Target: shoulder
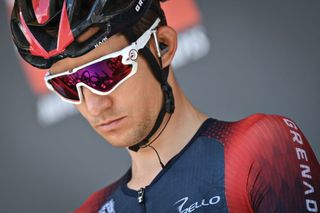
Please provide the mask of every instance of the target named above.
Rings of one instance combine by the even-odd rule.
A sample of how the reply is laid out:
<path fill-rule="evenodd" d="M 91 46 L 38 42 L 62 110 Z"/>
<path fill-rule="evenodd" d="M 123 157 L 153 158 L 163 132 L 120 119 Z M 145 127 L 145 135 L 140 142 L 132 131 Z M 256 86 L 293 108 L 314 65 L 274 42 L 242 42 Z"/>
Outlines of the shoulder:
<path fill-rule="evenodd" d="M 297 163 L 301 160 L 318 162 L 309 143 L 301 130 L 298 126 L 292 119 L 279 115 L 255 114 L 239 121 L 230 123 L 229 134 L 221 142 L 225 147 L 226 157 L 230 157 L 232 161 L 235 155 L 236 156 L 244 158 L 249 162 L 262 162 L 270 164 L 273 164 L 281 159 L 282 161 L 295 162 Z M 243 156 L 239 156 L 240 153 Z"/>
<path fill-rule="evenodd" d="M 228 146 L 229 145 L 237 143 L 254 143 L 256 144 L 263 143 L 264 146 L 269 145 L 273 145 L 277 144 L 281 141 L 286 141 L 290 139 L 291 135 L 296 133 L 297 137 L 300 135 L 301 136 L 299 139 L 303 140 L 303 135 L 301 131 L 293 120 L 283 116 L 279 115 L 270 115 L 264 114 L 258 113 L 260 114 L 254 114 L 243 119 L 238 121 L 233 122 L 217 121 L 216 128 L 220 130 L 222 126 L 227 131 L 223 131 L 223 137 L 220 136 L 221 142 Z M 215 133 L 216 136 L 220 134 Z"/>
<path fill-rule="evenodd" d="M 87 199 L 79 208 L 74 211 L 74 213 L 81 213 L 94 212 L 98 212 L 101 207 L 105 202 L 113 193 L 119 187 L 121 183 L 121 179 L 118 180 L 108 186 L 103 188 L 98 191 L 97 191 L 90 195 Z"/>
<path fill-rule="evenodd" d="M 207 137 L 216 139 L 226 147 L 229 148 L 236 145 L 243 144 L 241 145 L 254 143 L 256 144 L 262 143 L 267 145 L 277 144 L 277 142 L 281 140 L 288 139 L 290 135 L 293 130 L 300 131 L 294 121 L 283 116 L 277 115 L 270 115 L 264 114 L 258 113 L 260 114 L 254 114 L 245 118 L 241 120 L 232 122 L 216 120 L 209 125 L 206 129 L 201 135 Z M 269 143 L 265 144 L 266 139 Z"/>
<path fill-rule="evenodd" d="M 279 157 L 279 154 L 289 154 L 298 155 L 298 157 L 299 161 L 302 156 L 299 156 L 302 152 L 310 153 L 314 159 L 314 154 L 310 145 L 307 139 L 295 121 L 290 118 L 284 116 L 278 115 L 255 114 L 241 121 L 235 123 L 235 130 L 241 138 L 246 139 L 246 141 L 256 146 L 261 146 L 264 152 L 258 154 L 262 155 L 269 149 L 273 151 L 273 157 Z"/>
<path fill-rule="evenodd" d="M 280 115 L 272 115 L 264 114 L 258 113 L 260 114 L 254 114 L 239 121 L 235 122 L 233 122 L 234 128 L 234 130 L 240 133 L 244 134 L 248 134 L 255 135 L 260 137 L 264 136 L 266 137 L 270 136 L 271 137 L 275 135 L 282 135 L 288 132 L 288 128 L 287 123 L 291 123 L 295 126 L 296 126 L 294 122 L 292 120 Z M 265 134 L 260 135 L 262 134 L 261 133 L 265 132 Z"/>
<path fill-rule="evenodd" d="M 296 131 L 300 131 L 300 130 L 293 120 L 289 118 L 279 115 L 256 114 L 255 114 L 237 122 L 235 122 L 235 126 L 238 126 L 240 130 L 244 130 L 247 133 L 255 134 L 257 132 L 261 133 L 262 132 L 266 132 L 270 134 L 266 135 L 267 136 L 271 136 L 288 135 L 289 137 L 290 131 L 291 129 L 295 129 Z"/>
<path fill-rule="evenodd" d="M 272 212 L 304 212 L 306 206 L 306 199 L 314 203 L 319 197 L 319 192 L 314 191 L 320 184 L 319 164 L 307 140 L 298 126 L 293 120 L 283 116 L 277 115 L 256 114 L 239 121 L 230 123 L 229 136 L 221 141 L 225 145 L 226 185 L 227 195 L 229 198 L 229 204 L 238 208 L 240 204 L 249 206 L 255 212 L 263 212 L 267 211 Z M 307 185 L 311 190 L 306 190 Z"/>

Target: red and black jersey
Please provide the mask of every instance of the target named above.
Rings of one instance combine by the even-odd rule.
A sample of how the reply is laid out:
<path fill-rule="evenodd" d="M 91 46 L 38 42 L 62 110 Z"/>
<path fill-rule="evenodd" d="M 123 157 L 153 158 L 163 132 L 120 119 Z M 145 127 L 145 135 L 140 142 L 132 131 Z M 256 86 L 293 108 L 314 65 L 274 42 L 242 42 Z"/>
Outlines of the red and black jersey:
<path fill-rule="evenodd" d="M 320 166 L 307 140 L 301 131 L 293 121 L 282 116 L 272 115 L 256 114 L 240 121 L 234 122 L 226 122 L 208 118 L 202 125 L 187 145 L 174 157 L 148 186 L 137 191 L 128 188 L 127 184 L 131 177 L 131 170 L 113 184 L 95 193 L 75 212 L 80 213 L 102 212 L 109 213 L 137 212 L 166 213 L 217 212 L 244 213 L 248 212 L 265 213 L 287 213 L 319 212 L 320 204 Z"/>

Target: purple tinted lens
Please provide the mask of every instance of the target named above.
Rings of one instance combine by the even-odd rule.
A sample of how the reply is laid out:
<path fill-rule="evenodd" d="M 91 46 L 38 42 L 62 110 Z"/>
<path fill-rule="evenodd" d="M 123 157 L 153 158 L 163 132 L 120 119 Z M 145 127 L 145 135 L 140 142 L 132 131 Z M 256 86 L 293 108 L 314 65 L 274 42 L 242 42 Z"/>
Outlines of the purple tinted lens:
<path fill-rule="evenodd" d="M 62 76 L 54 78 L 50 80 L 49 81 L 49 82 L 55 90 L 57 92 L 62 96 L 65 98 L 75 101 L 79 101 L 80 99 L 77 90 L 76 86 L 71 83 L 69 78 L 67 77 L 69 76 Z"/>
<path fill-rule="evenodd" d="M 96 90 L 103 92 L 108 92 L 113 88 L 122 80 L 129 75 L 132 69 L 132 65 L 124 65 L 122 62 L 122 55 L 114 58 L 110 58 L 96 63 L 81 69 L 74 73 L 61 76 L 49 80 L 49 82 L 57 92 L 65 98 L 77 101 L 80 99 L 77 90 L 76 85 L 81 82 Z"/>

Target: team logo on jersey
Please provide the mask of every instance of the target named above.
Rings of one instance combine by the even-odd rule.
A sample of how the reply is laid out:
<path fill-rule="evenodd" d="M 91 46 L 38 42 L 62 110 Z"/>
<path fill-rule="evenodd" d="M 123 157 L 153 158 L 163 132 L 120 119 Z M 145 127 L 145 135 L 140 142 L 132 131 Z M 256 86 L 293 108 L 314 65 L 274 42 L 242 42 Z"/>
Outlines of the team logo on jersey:
<path fill-rule="evenodd" d="M 219 203 L 221 199 L 220 196 L 214 196 L 209 199 L 203 199 L 200 201 L 198 201 L 191 203 L 191 205 L 187 206 L 186 203 L 188 202 L 189 198 L 190 197 L 185 197 L 177 201 L 174 205 L 178 205 L 178 209 L 179 213 L 190 213 L 200 208 L 202 208 L 218 204 Z"/>
<path fill-rule="evenodd" d="M 99 211 L 99 213 L 116 213 L 114 207 L 115 202 L 114 201 L 112 198 L 111 200 L 110 200 L 104 205 L 103 205 Z"/>

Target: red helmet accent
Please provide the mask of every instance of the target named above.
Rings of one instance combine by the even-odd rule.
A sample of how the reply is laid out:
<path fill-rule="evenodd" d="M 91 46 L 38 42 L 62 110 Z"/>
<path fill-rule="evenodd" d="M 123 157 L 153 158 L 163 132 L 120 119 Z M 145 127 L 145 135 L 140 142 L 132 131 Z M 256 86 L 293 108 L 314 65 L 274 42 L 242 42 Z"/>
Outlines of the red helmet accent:
<path fill-rule="evenodd" d="M 63 52 L 68 45 L 74 41 L 74 37 L 71 30 L 69 21 L 67 13 L 66 2 L 66 0 L 65 0 L 63 5 L 61 18 L 60 20 L 58 37 L 57 48 L 57 54 Z"/>
<path fill-rule="evenodd" d="M 49 9 L 50 5 L 50 1 L 44 0 L 32 0 L 32 3 L 35 15 L 39 24 L 43 24 L 48 21 L 49 17 L 50 19 Z"/>
<path fill-rule="evenodd" d="M 95 48 L 96 44 L 107 38 L 108 38 L 119 32 L 125 33 L 133 29 L 132 28 L 157 0 L 62 0 L 15 0 L 14 6 L 11 17 L 11 29 L 14 42 L 21 56 L 29 63 L 38 68 L 47 69 L 54 63 L 66 57 L 77 57 L 86 53 Z M 80 42 L 76 39 L 91 27 L 99 27 L 99 31 L 85 41 Z"/>
<path fill-rule="evenodd" d="M 25 35 L 26 38 L 30 45 L 30 49 L 29 50 L 31 54 L 36 56 L 40 56 L 46 59 L 59 54 L 63 52 L 68 45 L 74 41 L 74 37 L 71 30 L 70 25 L 68 18 L 66 6 L 66 0 L 64 0 L 63 8 L 62 9 L 58 35 L 57 42 L 57 48 L 48 52 L 41 45 L 34 36 L 28 27 L 25 21 L 21 11 L 20 12 L 19 14 L 21 22 L 20 28 Z"/>

